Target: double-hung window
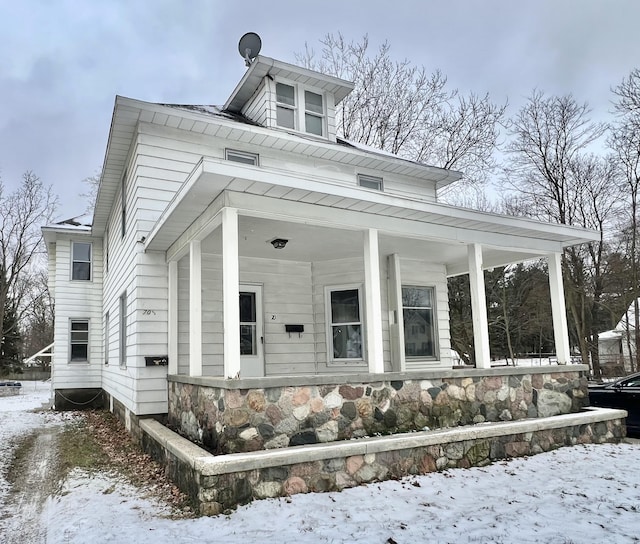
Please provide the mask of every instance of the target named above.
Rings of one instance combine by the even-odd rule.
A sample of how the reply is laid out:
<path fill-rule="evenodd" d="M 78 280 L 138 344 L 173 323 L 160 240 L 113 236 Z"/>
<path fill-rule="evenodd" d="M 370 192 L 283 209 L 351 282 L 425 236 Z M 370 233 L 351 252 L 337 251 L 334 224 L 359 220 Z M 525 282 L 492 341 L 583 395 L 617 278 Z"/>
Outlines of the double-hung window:
<path fill-rule="evenodd" d="M 323 95 L 297 86 L 276 82 L 276 122 L 278 126 L 320 136 L 324 135 L 325 115 L 325 105 Z"/>
<path fill-rule="evenodd" d="M 89 331 L 89 321 L 86 319 L 72 319 L 70 322 L 70 362 L 88 362 Z"/>
<path fill-rule="evenodd" d="M 361 291 L 359 286 L 348 286 L 339 288 L 332 288 L 327 290 L 327 301 L 328 309 L 327 314 L 329 326 L 329 340 L 328 345 L 330 352 L 329 361 L 363 361 L 363 335 L 361 297 Z"/>
<path fill-rule="evenodd" d="M 120 295 L 119 304 L 120 321 L 119 328 L 119 343 L 120 359 L 119 363 L 121 368 L 125 368 L 127 364 L 127 337 L 126 339 L 127 331 L 127 299 L 126 292 Z"/>
<path fill-rule="evenodd" d="M 87 281 L 91 280 L 91 271 L 92 249 L 91 243 L 72 242 L 72 280 L 83 280 Z"/>
<path fill-rule="evenodd" d="M 402 286 L 402 296 L 404 331 L 405 353 L 406 357 L 414 357 L 431 358 L 436 356 L 436 346 L 434 316 L 434 287 Z"/>
<path fill-rule="evenodd" d="M 109 344 L 110 322 L 110 315 L 108 310 L 105 315 L 104 322 L 104 364 L 107 365 L 109 364 Z"/>

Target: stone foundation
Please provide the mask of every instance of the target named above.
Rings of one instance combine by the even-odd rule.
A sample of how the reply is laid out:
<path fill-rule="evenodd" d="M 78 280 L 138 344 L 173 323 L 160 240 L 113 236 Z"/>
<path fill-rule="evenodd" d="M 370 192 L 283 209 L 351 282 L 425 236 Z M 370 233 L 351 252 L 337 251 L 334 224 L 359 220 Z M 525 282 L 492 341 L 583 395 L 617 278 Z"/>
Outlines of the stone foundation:
<path fill-rule="evenodd" d="M 509 368 L 478 370 L 353 375 L 231 380 L 169 376 L 169 407 L 168 422 L 171 428 L 213 453 L 245 452 L 317 443 L 325 443 L 364 437 L 452 427 L 488 422 L 519 420 L 577 412 L 588 405 L 587 367 L 579 365 L 538 368 Z"/>
<path fill-rule="evenodd" d="M 284 496 L 297 493 L 334 491 L 362 484 L 447 469 L 486 465 L 493 461 L 544 452 L 564 446 L 589 443 L 619 442 L 625 437 L 624 410 L 591 409 L 581 413 L 526 420 L 479 425 L 438 431 L 422 432 L 325 444 L 317 444 L 254 452 L 214 456 L 174 433 L 156 421 L 142 420 L 143 446 L 148 453 L 165 463 L 171 476 L 198 505 L 202 514 L 215 515 L 255 499 Z"/>

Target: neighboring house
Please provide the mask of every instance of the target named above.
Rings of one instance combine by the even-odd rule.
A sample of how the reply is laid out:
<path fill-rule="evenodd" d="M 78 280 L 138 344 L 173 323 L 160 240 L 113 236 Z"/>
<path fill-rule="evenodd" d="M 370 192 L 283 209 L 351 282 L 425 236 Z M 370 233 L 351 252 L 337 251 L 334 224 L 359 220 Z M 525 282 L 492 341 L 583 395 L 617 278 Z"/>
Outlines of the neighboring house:
<path fill-rule="evenodd" d="M 636 330 L 635 319 L 634 302 L 632 302 L 626 312 L 622 317 L 614 329 L 600 333 L 598 336 L 598 348 L 600 363 L 603 369 L 603 375 L 619 376 L 633 371 L 631 364 L 631 360 L 636 360 L 635 332 Z"/>
<path fill-rule="evenodd" d="M 55 298 L 55 341 L 52 378 L 56 406 L 89 402 L 103 391 L 127 422 L 131 417 L 168 413 L 168 376 L 239 378 L 289 376 L 340 376 L 349 374 L 449 370 L 453 365 L 449 326 L 447 277 L 468 273 L 471 285 L 476 367 L 490 368 L 483 269 L 543 257 L 548 258 L 558 361 L 565 364 L 570 359 L 560 260 L 564 247 L 599 239 L 595 231 L 470 210 L 438 203 L 437 190 L 458 180 L 461 174 L 407 160 L 340 139 L 336 134 L 335 107 L 352 91 L 352 83 L 262 56 L 255 58 L 223 107 L 156 104 L 117 96 L 91 227 L 77 220 L 45 227 L 51 292 Z"/>

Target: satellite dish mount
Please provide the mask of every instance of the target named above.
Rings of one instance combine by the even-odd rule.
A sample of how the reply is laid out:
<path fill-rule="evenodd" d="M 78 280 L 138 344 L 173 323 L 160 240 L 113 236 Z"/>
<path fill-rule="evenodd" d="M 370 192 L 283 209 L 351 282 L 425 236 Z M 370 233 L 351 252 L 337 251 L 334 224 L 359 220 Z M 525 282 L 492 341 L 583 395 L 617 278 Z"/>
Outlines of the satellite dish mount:
<path fill-rule="evenodd" d="M 251 65 L 252 61 L 257 57 L 261 49 L 261 39 L 257 33 L 249 32 L 242 36 L 239 42 L 238 49 L 241 56 L 245 59 L 245 63 L 247 67 Z"/>

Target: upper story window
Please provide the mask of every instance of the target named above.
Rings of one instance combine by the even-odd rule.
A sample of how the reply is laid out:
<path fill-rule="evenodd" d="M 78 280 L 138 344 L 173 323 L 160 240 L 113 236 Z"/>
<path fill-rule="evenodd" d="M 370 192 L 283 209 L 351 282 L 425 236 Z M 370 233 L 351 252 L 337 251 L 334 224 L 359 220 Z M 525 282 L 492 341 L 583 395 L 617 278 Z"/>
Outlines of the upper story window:
<path fill-rule="evenodd" d="M 72 242 L 72 280 L 84 280 L 86 281 L 91 280 L 92 245 L 90 243 Z"/>
<path fill-rule="evenodd" d="M 278 126 L 321 136 L 325 134 L 325 104 L 323 95 L 300 87 L 283 83 L 276 83 L 276 121 Z"/>
<path fill-rule="evenodd" d="M 358 174 L 358 184 L 362 187 L 379 191 L 383 191 L 383 178 L 369 175 Z"/>
<path fill-rule="evenodd" d="M 259 162 L 258 163 L 259 156 L 258 154 L 241 151 L 234 150 L 230 149 L 225 149 L 225 159 L 231 161 L 251 165 L 258 166 Z"/>

